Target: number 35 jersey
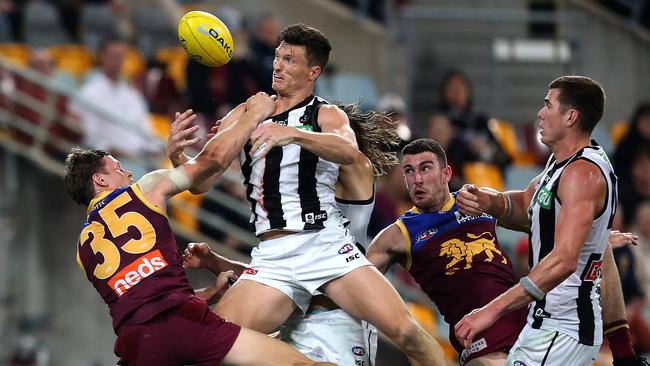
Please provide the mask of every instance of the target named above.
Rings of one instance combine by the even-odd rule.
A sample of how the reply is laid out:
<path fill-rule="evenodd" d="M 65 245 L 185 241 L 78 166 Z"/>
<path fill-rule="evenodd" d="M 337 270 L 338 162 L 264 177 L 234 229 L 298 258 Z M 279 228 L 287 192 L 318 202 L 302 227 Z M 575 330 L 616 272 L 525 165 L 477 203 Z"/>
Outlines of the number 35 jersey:
<path fill-rule="evenodd" d="M 114 329 L 116 333 L 122 324 L 139 324 L 147 321 L 163 311 L 180 304 L 194 294 L 182 267 L 182 258 L 177 248 L 174 236 L 165 213 L 160 209 L 145 199 L 137 184 L 133 184 L 101 195 L 92 200 L 88 208 L 88 216 L 77 245 L 77 262 L 95 288 L 109 307 Z"/>

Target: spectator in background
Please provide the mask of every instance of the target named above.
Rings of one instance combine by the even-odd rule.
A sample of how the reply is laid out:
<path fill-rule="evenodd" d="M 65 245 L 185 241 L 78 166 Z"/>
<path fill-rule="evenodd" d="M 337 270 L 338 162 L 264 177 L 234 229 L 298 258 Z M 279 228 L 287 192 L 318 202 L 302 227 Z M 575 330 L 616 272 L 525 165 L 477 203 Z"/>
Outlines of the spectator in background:
<path fill-rule="evenodd" d="M 143 95 L 149 107 L 149 112 L 169 116 L 173 116 L 175 111 L 187 109 L 172 79 L 166 74 L 165 69 L 166 65 L 155 60 L 148 60 L 147 69 L 135 81 L 135 86 Z"/>
<path fill-rule="evenodd" d="M 459 137 L 464 140 L 467 146 L 477 157 L 481 161 L 491 163 L 497 166 L 502 170 L 510 164 L 510 158 L 493 136 L 488 127 L 488 118 L 484 115 L 473 110 L 472 89 L 470 81 L 463 71 L 452 69 L 444 75 L 440 88 L 440 101 L 439 110 L 448 116 Z"/>
<path fill-rule="evenodd" d="M 631 176 L 631 170 L 632 162 L 637 151 L 642 146 L 650 146 L 650 102 L 645 101 L 639 104 L 635 109 L 630 120 L 630 125 L 629 129 L 619 142 L 613 156 L 613 164 L 620 183 L 623 185 L 630 182 Z"/>
<path fill-rule="evenodd" d="M 84 142 L 88 146 L 109 151 L 114 155 L 124 158 L 131 159 L 144 155 L 152 155 L 162 152 L 162 146 L 155 137 L 149 122 L 148 108 L 142 94 L 120 77 L 127 51 L 128 44 L 121 39 L 109 38 L 102 42 L 98 56 L 100 64 L 100 70 L 92 76 L 80 89 L 79 95 L 82 102 L 74 106 L 75 110 L 80 117 L 84 131 Z"/>
<path fill-rule="evenodd" d="M 442 113 L 436 113 L 429 118 L 427 125 L 427 137 L 434 139 L 444 150 L 447 156 L 448 164 L 452 169 L 453 173 L 452 177 L 449 183 L 450 188 L 453 192 L 459 190 L 465 182 L 462 167 L 466 162 L 479 160 L 471 149 L 468 149 L 465 143 L 457 134 L 452 126 L 448 116 Z"/>
<path fill-rule="evenodd" d="M 650 326 L 644 315 L 644 309 L 649 307 L 650 284 L 650 199 L 639 204 L 630 229 L 638 235 L 638 245 L 621 247 L 614 250 L 614 255 L 621 280 L 622 288 L 628 316 L 634 347 L 638 354 L 650 353 Z"/>
<path fill-rule="evenodd" d="M 649 319 L 643 315 L 647 314 L 650 307 L 650 199 L 639 204 L 630 230 L 638 235 L 638 245 L 630 247 L 635 260 L 634 263 L 634 269 L 640 290 L 645 296 L 642 301 L 638 301 L 628 306 L 628 316 L 631 326 L 631 330 L 637 353 L 650 353 L 650 328 Z"/>
<path fill-rule="evenodd" d="M 262 91 L 271 94 L 275 94 L 271 88 L 273 68 L 273 62 L 275 55 L 275 49 L 278 45 L 278 39 L 280 32 L 280 23 L 276 16 L 269 11 L 260 15 L 254 20 L 252 36 L 249 43 L 249 55 L 248 60 L 253 70 L 256 80 Z"/>
<path fill-rule="evenodd" d="M 380 111 L 388 113 L 390 119 L 396 124 L 399 137 L 402 141 L 400 148 L 404 146 L 412 140 L 413 134 L 406 118 L 406 103 L 400 95 L 393 93 L 387 93 L 382 96 L 378 102 L 377 109 Z"/>
<path fill-rule="evenodd" d="M 641 202 L 650 200 L 650 144 L 639 147 L 636 153 L 631 157 L 630 177 L 628 181 L 621 184 L 619 194 L 620 206 L 622 210 L 623 218 L 623 224 L 626 229 L 632 223 L 634 215 L 638 206 Z"/>

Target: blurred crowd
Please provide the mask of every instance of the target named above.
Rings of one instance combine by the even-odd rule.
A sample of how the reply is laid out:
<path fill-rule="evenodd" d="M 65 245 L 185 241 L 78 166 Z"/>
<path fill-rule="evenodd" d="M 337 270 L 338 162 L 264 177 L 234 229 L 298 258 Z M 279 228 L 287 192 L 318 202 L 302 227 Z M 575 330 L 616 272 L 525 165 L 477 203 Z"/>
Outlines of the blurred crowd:
<path fill-rule="evenodd" d="M 214 121 L 258 91 L 270 92 L 274 53 L 282 23 L 273 13 L 264 13 L 246 16 L 231 8 L 219 8 L 216 13 L 230 29 L 237 46 L 232 61 L 223 67 L 210 68 L 194 62 L 179 48 L 170 48 L 147 57 L 137 50 L 137 30 L 130 18 L 138 6 L 160 6 L 169 16 L 168 26 L 174 29 L 183 9 L 173 1 L 161 0 L 133 1 L 119 0 L 67 1 L 51 1 L 57 8 L 71 45 L 83 48 L 81 27 L 77 20 L 85 2 L 109 4 L 118 21 L 115 31 L 99 42 L 96 49 L 90 50 L 88 65 L 81 69 L 64 67 L 65 58 L 53 48 L 29 50 L 24 67 L 49 80 L 52 87 L 68 90 L 70 94 L 51 94 L 42 85 L 20 78 L 11 80 L 13 87 L 43 102 L 54 97 L 55 116 L 46 116 L 34 108 L 0 98 L 0 107 L 12 108 L 15 113 L 30 124 L 43 124 L 48 117 L 48 132 L 55 138 L 104 149 L 127 161 L 146 157 L 163 160 L 164 140 L 174 113 L 190 107 L 199 114 L 200 134 L 205 135 Z M 409 121 L 406 101 L 394 92 L 383 95 L 373 104 L 363 107 L 387 112 L 394 121 L 404 143 L 419 137 L 432 137 L 443 146 L 454 174 L 450 187 L 455 191 L 467 182 L 505 188 L 507 171 L 544 165 L 549 153 L 538 142 L 535 122 L 513 124 L 474 108 L 471 79 L 462 70 L 452 69 L 439 76 L 438 97 L 430 103 L 430 117 L 424 121 Z M 607 131 L 609 154 L 619 179 L 619 209 L 614 229 L 633 231 L 639 235 L 639 245 L 615 250 L 638 353 L 650 352 L 650 199 L 650 101 L 638 105 L 628 120 L 615 124 L 617 133 Z M 399 166 L 378 179 L 376 201 L 368 234 L 371 238 L 412 206 L 404 183 L 402 170 Z M 0 0 L 0 11 L 10 20 L 12 40 L 18 42 L 24 41 L 24 28 L 21 21 L 26 1 Z M 192 204 L 221 217 L 247 231 L 248 221 L 217 200 L 194 199 Z M 194 220 L 190 227 L 245 254 L 252 248 L 238 239 Z M 520 243 L 502 243 L 514 258 L 517 273 L 524 275 L 527 270 L 527 243 L 525 239 Z M 242 185 L 226 179 L 213 188 L 245 204 L 245 194 Z M 369 2 L 378 8 L 364 8 L 372 18 L 383 21 L 385 2 Z M 12 129 L 12 137 L 24 144 L 33 144 L 32 137 L 23 131 Z M 415 286 L 408 276 L 398 271 L 392 275 L 407 288 Z M 64 153 L 52 146 L 44 146 L 57 159 Z M 348 6 L 360 7 L 357 1 L 341 1 Z M 330 72 L 322 78 L 336 78 L 336 72 Z M 338 95 L 322 95 L 336 102 Z M 239 175 L 236 165 L 232 173 Z"/>

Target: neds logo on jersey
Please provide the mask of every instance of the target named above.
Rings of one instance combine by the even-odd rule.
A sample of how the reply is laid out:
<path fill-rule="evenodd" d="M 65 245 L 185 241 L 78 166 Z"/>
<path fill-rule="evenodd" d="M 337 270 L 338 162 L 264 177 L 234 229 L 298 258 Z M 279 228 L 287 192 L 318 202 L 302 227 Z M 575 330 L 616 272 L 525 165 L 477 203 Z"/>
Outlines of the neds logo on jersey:
<path fill-rule="evenodd" d="M 108 284 L 119 297 L 125 294 L 131 288 L 139 283 L 145 278 L 160 270 L 168 265 L 159 250 L 155 250 L 144 255 L 137 259 L 117 273 L 108 281 Z"/>

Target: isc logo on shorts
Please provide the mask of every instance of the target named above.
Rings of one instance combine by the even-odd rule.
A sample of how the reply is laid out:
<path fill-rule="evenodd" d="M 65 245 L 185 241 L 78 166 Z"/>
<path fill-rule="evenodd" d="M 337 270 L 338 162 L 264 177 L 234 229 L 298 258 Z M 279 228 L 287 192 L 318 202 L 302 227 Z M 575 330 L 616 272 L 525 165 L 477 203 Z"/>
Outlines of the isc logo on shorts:
<path fill-rule="evenodd" d="M 162 254 L 159 250 L 155 250 L 144 255 L 137 259 L 117 273 L 108 281 L 108 284 L 119 297 L 123 295 L 131 288 L 139 283 L 143 279 L 149 276 L 167 266 L 168 264 L 163 258 Z"/>
<path fill-rule="evenodd" d="M 259 270 L 248 267 L 242 272 L 245 274 L 251 275 L 255 275 L 259 272 L 257 271 Z"/>

